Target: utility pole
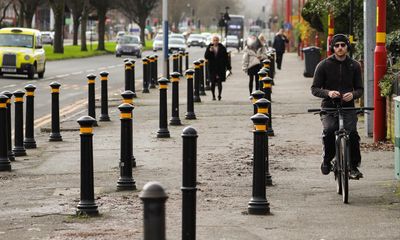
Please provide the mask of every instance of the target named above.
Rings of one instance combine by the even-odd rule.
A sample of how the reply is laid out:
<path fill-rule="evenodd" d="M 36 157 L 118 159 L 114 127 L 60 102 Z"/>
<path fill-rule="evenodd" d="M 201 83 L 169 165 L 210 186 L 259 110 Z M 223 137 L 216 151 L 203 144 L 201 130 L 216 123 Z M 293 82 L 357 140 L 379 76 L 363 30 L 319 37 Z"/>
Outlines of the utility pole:
<path fill-rule="evenodd" d="M 376 27 L 375 29 L 376 21 L 376 1 L 364 0 L 364 63 L 364 106 L 373 106 L 374 92 L 374 55 L 375 41 Z M 373 114 L 364 114 L 365 122 L 365 135 L 372 138 L 373 128 Z"/>
<path fill-rule="evenodd" d="M 379 82 L 386 72 L 386 68 L 387 54 L 385 45 L 386 41 L 386 0 L 377 0 L 377 15 L 376 38 L 376 45 L 374 55 L 374 109 L 374 121 L 373 138 L 375 143 L 385 140 L 386 136 L 385 125 L 385 100 L 380 94 Z"/>
<path fill-rule="evenodd" d="M 168 0 L 162 0 L 162 8 L 163 28 L 163 61 L 164 65 L 163 72 L 163 76 L 166 78 L 168 78 L 168 65 L 169 67 L 168 60 L 169 62 L 168 53 L 168 36 L 169 32 L 168 19 Z"/>
<path fill-rule="evenodd" d="M 332 40 L 334 33 L 334 20 L 333 15 L 331 9 L 329 10 L 328 19 L 328 30 L 327 47 L 327 56 L 329 56 L 333 53 L 330 52 L 330 44 Z"/>
<path fill-rule="evenodd" d="M 349 26 L 350 24 L 349 35 L 350 45 L 353 46 L 354 36 L 353 26 L 354 24 L 353 25 L 354 11 L 354 0 L 351 0 L 350 5 L 350 12 L 349 19 L 350 17 Z M 350 53 L 350 57 L 354 56 L 353 55 L 353 49 L 351 49 Z"/>

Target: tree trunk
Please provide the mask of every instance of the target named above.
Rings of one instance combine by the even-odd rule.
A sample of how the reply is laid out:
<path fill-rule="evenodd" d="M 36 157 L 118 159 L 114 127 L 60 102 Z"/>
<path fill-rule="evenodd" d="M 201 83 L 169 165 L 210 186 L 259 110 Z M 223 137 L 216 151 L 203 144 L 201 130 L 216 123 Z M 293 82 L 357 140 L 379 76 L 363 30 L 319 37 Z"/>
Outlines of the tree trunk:
<path fill-rule="evenodd" d="M 85 7 L 82 14 L 81 21 L 81 51 L 88 51 L 87 47 L 86 34 L 87 27 L 88 13 L 88 9 Z"/>
<path fill-rule="evenodd" d="M 146 20 L 147 16 L 140 16 L 138 26 L 139 24 L 140 30 L 141 28 L 140 33 L 140 38 L 143 45 L 145 48 L 145 34 Z"/>
<path fill-rule="evenodd" d="M 105 34 L 105 25 L 106 11 L 102 11 L 98 10 L 98 46 L 97 50 L 105 51 L 105 44 L 104 40 Z"/>
<path fill-rule="evenodd" d="M 79 18 L 81 17 L 78 16 L 73 16 L 73 45 L 76 46 L 78 45 L 78 35 L 80 22 Z"/>
<path fill-rule="evenodd" d="M 24 17 L 24 27 L 31 28 L 32 28 L 33 15 L 35 14 L 28 12 L 30 13 L 26 13 Z"/>
<path fill-rule="evenodd" d="M 56 53 L 64 53 L 63 42 L 63 35 L 64 17 L 63 15 L 64 11 L 61 12 L 63 13 L 54 13 L 55 22 L 54 27 L 55 31 L 54 38 L 54 48 L 53 52 Z"/>

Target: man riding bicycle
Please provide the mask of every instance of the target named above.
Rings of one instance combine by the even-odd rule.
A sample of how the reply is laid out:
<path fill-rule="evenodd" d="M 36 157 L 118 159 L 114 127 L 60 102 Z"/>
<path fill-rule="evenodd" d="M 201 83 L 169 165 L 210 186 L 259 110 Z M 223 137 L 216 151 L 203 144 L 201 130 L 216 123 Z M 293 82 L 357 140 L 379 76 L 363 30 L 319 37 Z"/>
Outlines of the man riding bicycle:
<path fill-rule="evenodd" d="M 348 56 L 347 54 L 351 47 L 349 39 L 344 34 L 336 34 L 332 39 L 329 50 L 334 54 L 320 62 L 316 68 L 311 91 L 314 96 L 322 98 L 321 108 L 335 108 L 338 101 L 340 102 L 342 107 L 354 107 L 354 99 L 360 98 L 363 93 L 363 87 L 361 75 L 361 68 L 359 63 Z M 324 148 L 323 159 L 321 166 L 321 172 L 325 175 L 329 174 L 332 168 L 331 160 L 335 157 L 335 131 L 338 130 L 338 118 L 333 114 L 321 114 L 321 120 L 323 127 L 322 139 Z M 350 147 L 351 151 L 350 174 L 350 178 L 356 179 L 364 177 L 358 169 L 360 165 L 361 161 L 360 147 L 359 142 L 360 138 L 357 131 L 357 123 L 358 119 L 355 111 L 344 111 L 344 128 L 350 132 Z"/>

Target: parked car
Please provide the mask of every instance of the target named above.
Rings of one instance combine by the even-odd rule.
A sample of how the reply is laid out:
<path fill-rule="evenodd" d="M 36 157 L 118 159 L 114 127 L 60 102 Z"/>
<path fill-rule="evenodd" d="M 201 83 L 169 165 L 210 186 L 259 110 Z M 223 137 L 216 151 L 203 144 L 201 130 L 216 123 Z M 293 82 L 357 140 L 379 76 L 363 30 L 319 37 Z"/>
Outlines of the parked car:
<path fill-rule="evenodd" d="M 89 41 L 97 41 L 98 39 L 98 34 L 96 32 L 92 31 L 86 31 L 86 40 Z"/>
<path fill-rule="evenodd" d="M 153 40 L 153 51 L 156 52 L 158 50 L 162 50 L 163 46 L 163 35 L 161 34 L 157 34 Z"/>
<path fill-rule="evenodd" d="M 53 32 L 43 31 L 42 33 L 41 31 L 42 44 L 48 44 L 53 45 L 54 41 L 54 34 Z"/>
<path fill-rule="evenodd" d="M 169 35 L 169 39 L 179 39 L 183 40 L 186 44 L 186 39 L 183 34 L 177 33 L 172 33 Z"/>
<path fill-rule="evenodd" d="M 206 39 L 212 35 L 210 32 L 204 32 L 200 33 L 202 36 Z"/>
<path fill-rule="evenodd" d="M 239 51 L 240 43 L 238 36 L 234 35 L 228 35 L 224 40 L 222 43 L 224 46 L 228 48 L 229 47 L 237 48 Z"/>
<path fill-rule="evenodd" d="M 46 58 L 45 57 L 45 52 L 42 46 L 40 30 L 25 28 L 2 28 L 0 31 L 0 74 L 6 73 L 9 74 L 26 74 L 29 79 L 33 79 L 35 74 L 37 73 L 39 78 L 43 78 L 45 71 Z"/>
<path fill-rule="evenodd" d="M 186 49 L 186 45 L 184 40 L 176 38 L 170 38 L 168 42 L 168 48 L 170 53 L 178 51 L 185 51 Z"/>
<path fill-rule="evenodd" d="M 205 37 L 200 34 L 192 34 L 188 37 L 187 41 L 187 45 L 188 47 L 195 46 L 199 46 L 203 48 L 206 44 L 205 41 Z"/>
<path fill-rule="evenodd" d="M 124 35 L 123 37 L 122 35 L 116 46 L 116 57 L 120 57 L 123 55 L 130 55 L 138 57 L 136 58 L 141 58 L 142 54 L 142 44 L 140 40 L 139 36 L 131 35 Z"/>
<path fill-rule="evenodd" d="M 126 35 L 125 31 L 118 31 L 118 33 L 116 35 L 116 41 L 118 42 L 121 38 L 122 36 Z"/>

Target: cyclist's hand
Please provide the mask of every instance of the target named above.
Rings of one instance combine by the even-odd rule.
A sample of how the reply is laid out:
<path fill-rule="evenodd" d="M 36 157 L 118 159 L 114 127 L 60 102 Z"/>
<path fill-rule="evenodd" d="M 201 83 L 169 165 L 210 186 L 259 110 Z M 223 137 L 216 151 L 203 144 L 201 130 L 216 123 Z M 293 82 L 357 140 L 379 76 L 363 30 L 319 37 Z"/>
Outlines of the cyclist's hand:
<path fill-rule="evenodd" d="M 340 97 L 340 92 L 336 91 L 329 91 L 328 94 L 330 98 L 336 98 Z"/>
<path fill-rule="evenodd" d="M 342 99 L 346 102 L 348 102 L 352 100 L 353 98 L 353 93 L 351 92 L 350 92 L 343 94 L 343 95 Z"/>

